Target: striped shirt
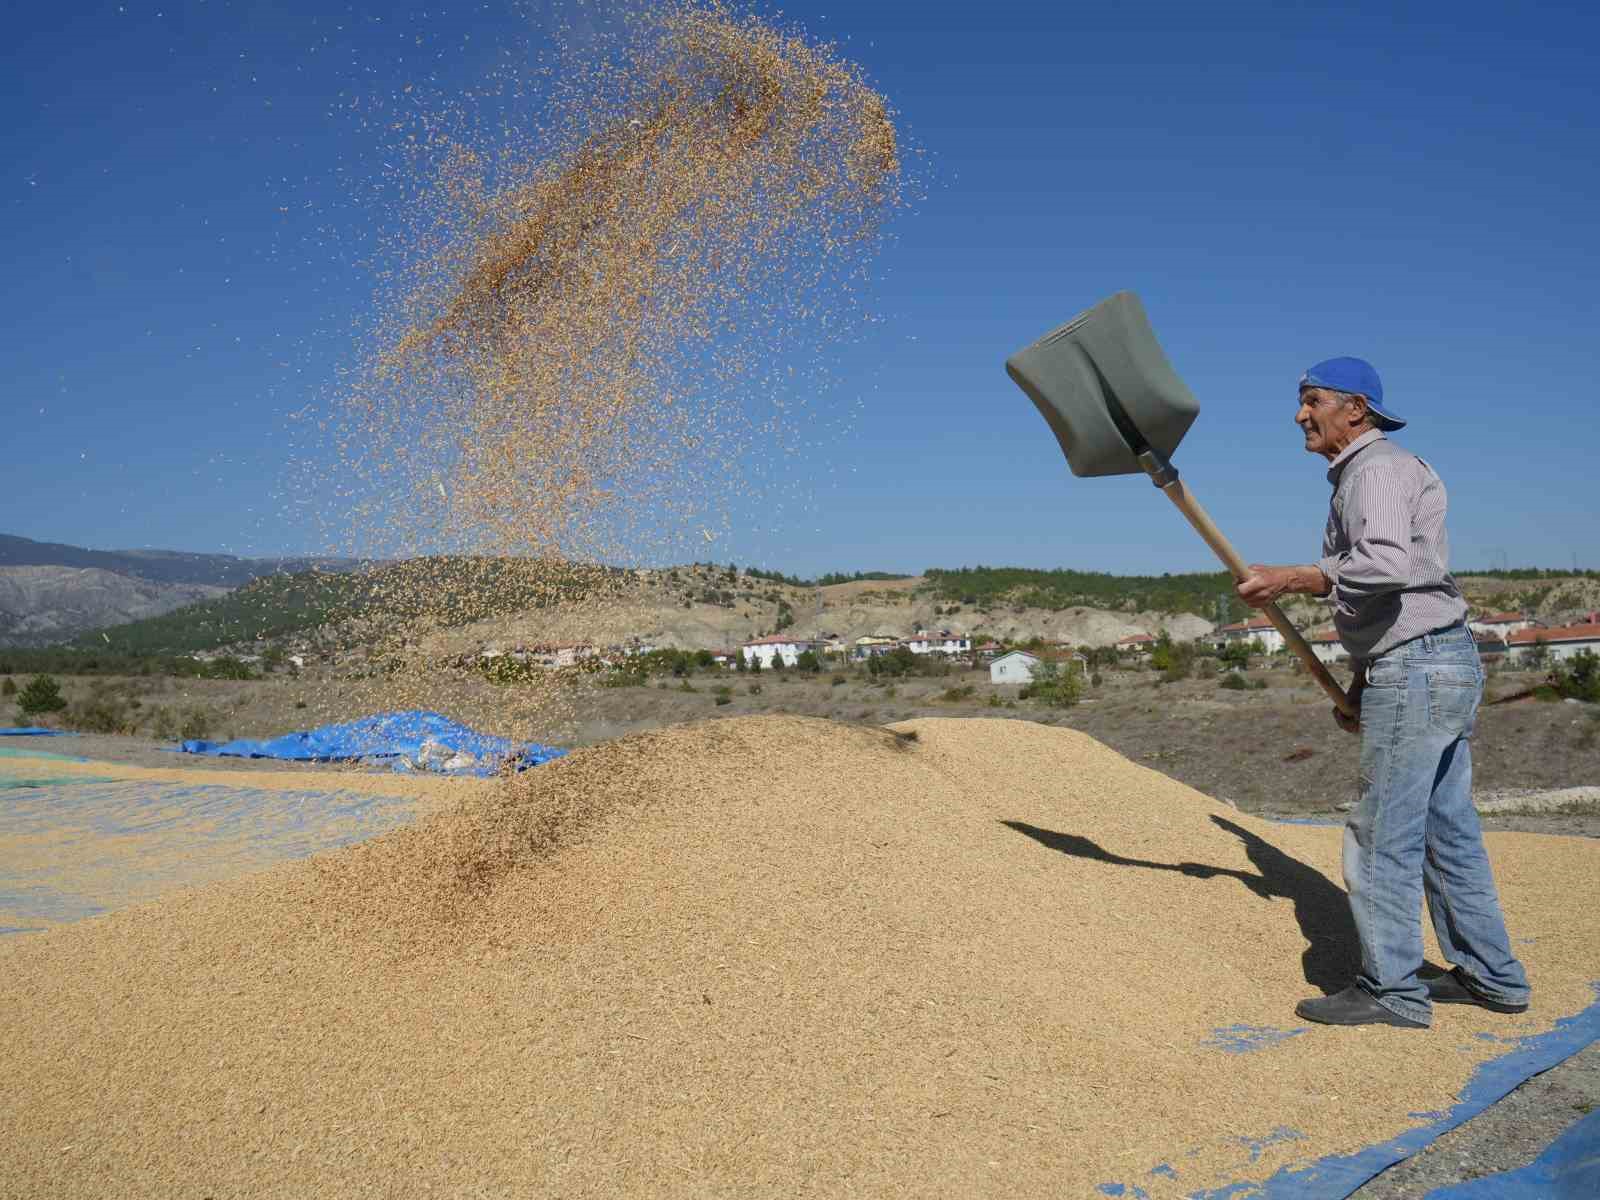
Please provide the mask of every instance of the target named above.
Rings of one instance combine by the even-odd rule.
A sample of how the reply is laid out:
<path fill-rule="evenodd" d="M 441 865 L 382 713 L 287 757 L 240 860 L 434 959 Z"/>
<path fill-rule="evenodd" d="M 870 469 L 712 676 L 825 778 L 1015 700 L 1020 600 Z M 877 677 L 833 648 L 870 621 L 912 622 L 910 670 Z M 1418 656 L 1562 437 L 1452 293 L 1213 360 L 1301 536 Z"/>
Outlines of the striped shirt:
<path fill-rule="evenodd" d="M 1330 583 L 1335 625 L 1345 649 L 1357 662 L 1373 658 L 1410 639 L 1460 623 L 1468 607 L 1448 568 L 1448 538 L 1445 527 L 1447 500 L 1444 484 L 1426 462 L 1395 445 L 1381 432 L 1373 429 L 1357 438 L 1332 461 L 1327 476 L 1334 489 L 1318 567 Z"/>

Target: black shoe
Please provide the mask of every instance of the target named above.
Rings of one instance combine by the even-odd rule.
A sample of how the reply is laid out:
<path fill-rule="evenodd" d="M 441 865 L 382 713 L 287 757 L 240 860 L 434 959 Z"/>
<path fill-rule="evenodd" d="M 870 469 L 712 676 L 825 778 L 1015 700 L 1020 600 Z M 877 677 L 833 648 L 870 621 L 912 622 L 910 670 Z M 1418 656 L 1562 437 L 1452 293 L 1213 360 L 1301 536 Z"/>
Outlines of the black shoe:
<path fill-rule="evenodd" d="M 1303 1019 L 1324 1024 L 1349 1026 L 1369 1024 L 1382 1024 L 1409 1029 L 1426 1029 L 1428 1025 L 1396 1014 L 1382 1005 L 1369 994 L 1357 986 L 1352 986 L 1332 996 L 1303 1000 L 1296 1005 L 1295 1013 Z"/>
<path fill-rule="evenodd" d="M 1476 992 L 1456 968 L 1448 973 L 1423 979 L 1431 1000 L 1436 1003 L 1475 1005 L 1496 1013 L 1515 1014 L 1526 1012 L 1530 1006 L 1526 1002 L 1515 1004 L 1490 999 Z"/>

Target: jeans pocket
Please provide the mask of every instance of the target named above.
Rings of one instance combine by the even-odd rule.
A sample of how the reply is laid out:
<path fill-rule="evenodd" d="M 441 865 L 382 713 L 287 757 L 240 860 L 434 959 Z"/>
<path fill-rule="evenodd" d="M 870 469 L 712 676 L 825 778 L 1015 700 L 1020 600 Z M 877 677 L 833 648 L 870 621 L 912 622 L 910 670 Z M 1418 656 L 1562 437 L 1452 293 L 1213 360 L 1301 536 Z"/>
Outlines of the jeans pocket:
<path fill-rule="evenodd" d="M 1469 735 L 1472 731 L 1476 711 L 1481 695 L 1481 679 L 1476 669 L 1466 665 L 1433 668 L 1427 672 L 1428 713 L 1430 725 L 1437 731 L 1458 736 Z"/>

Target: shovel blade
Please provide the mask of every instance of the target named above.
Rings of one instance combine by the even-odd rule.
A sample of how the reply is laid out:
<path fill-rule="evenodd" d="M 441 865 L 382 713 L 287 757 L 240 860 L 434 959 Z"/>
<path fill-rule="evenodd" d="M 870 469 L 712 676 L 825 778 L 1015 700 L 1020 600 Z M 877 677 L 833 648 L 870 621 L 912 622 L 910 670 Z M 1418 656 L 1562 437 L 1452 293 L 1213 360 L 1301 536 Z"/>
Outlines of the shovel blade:
<path fill-rule="evenodd" d="M 1176 374 L 1161 349 L 1138 297 L 1130 291 L 1120 291 L 1011 356 L 1005 365 L 1009 375 L 1033 401 L 1053 431 L 1074 475 L 1095 476 L 1141 472 L 1136 454 L 1147 446 L 1169 458 L 1199 413 L 1199 402 Z"/>

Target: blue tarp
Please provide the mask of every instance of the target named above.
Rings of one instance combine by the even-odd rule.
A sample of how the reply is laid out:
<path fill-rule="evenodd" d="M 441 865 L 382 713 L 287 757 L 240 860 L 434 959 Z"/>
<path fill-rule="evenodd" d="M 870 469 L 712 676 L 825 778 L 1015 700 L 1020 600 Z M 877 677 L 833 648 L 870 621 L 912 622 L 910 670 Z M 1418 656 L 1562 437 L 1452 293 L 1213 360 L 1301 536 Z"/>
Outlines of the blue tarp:
<path fill-rule="evenodd" d="M 422 769 L 450 774 L 493 775 L 507 762 L 519 770 L 565 755 L 565 750 L 535 743 L 519 744 L 507 738 L 479 733 L 436 712 L 407 711 L 379 714 L 348 723 L 331 725 L 266 740 L 239 739 L 224 743 L 188 740 L 181 744 L 180 752 L 202 755 L 318 762 L 343 761 L 390 762 L 398 769 Z"/>
<path fill-rule="evenodd" d="M 1591 1200 L 1600 1195 L 1600 1111 L 1595 1111 L 1578 1121 L 1559 1137 L 1532 1163 L 1518 1169 L 1439 1188 L 1428 1193 L 1424 1200 Z"/>
<path fill-rule="evenodd" d="M 0 728 L 0 736 L 67 736 L 66 731 L 62 731 L 38 727 L 13 727 L 11 728 Z"/>

